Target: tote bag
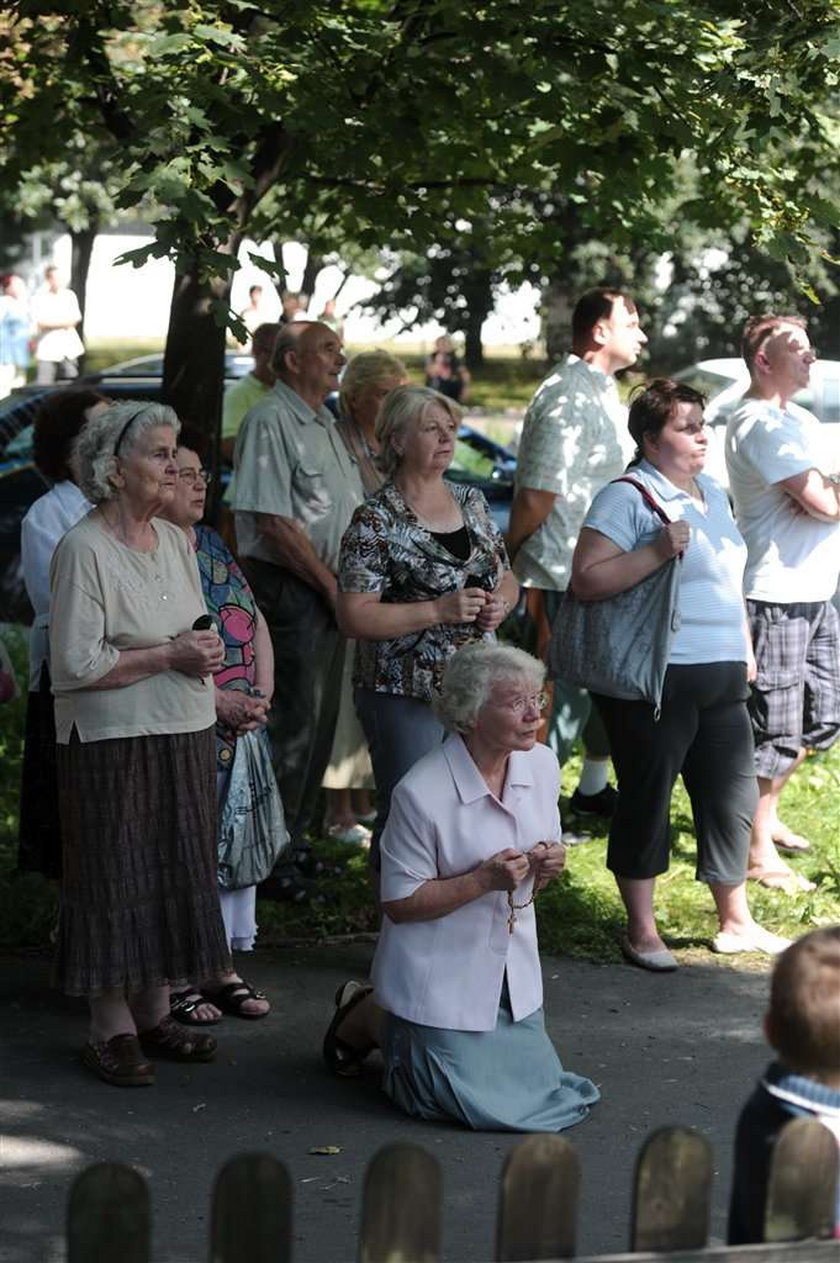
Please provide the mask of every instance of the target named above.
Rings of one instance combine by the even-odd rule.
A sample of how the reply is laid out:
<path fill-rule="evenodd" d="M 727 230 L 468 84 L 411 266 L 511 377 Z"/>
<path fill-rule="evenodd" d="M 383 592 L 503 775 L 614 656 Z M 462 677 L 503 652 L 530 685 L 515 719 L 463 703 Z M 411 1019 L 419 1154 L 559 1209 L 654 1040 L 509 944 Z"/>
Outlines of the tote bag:
<path fill-rule="evenodd" d="M 227 793 L 221 811 L 218 846 L 218 886 L 224 890 L 235 890 L 258 884 L 270 874 L 278 857 L 289 841 L 283 807 L 272 764 L 270 746 L 266 730 L 260 728 L 237 737 Z"/>
<path fill-rule="evenodd" d="M 673 637 L 679 626 L 679 599 L 681 557 L 675 557 L 628 590 L 600 600 L 580 601 L 569 588 L 564 593 L 553 626 L 549 652 L 549 674 L 594 692 L 621 699 L 648 701 L 659 711 Z M 634 486 L 654 513 L 666 523 L 671 521 L 653 497 L 636 479 L 625 477 L 613 481 L 627 482 Z"/>

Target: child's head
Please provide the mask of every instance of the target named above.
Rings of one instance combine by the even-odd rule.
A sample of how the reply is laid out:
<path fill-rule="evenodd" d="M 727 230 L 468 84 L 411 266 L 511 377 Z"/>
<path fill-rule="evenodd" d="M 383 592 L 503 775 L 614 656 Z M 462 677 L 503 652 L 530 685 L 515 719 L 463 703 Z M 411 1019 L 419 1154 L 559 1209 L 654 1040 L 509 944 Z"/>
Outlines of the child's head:
<path fill-rule="evenodd" d="M 765 1021 L 765 1030 L 769 1042 L 789 1068 L 806 1076 L 833 1081 L 840 1079 L 840 925 L 809 932 L 791 945 L 778 959 L 772 976 L 770 1006 Z"/>

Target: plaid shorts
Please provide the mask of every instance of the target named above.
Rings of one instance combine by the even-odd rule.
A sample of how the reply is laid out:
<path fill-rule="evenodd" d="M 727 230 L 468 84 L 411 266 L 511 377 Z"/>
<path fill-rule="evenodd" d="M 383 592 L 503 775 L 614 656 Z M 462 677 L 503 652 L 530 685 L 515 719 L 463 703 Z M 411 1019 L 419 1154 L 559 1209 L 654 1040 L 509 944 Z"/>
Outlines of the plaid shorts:
<path fill-rule="evenodd" d="M 770 779 L 783 775 L 792 766 L 800 749 L 828 750 L 840 734 L 840 617 L 831 602 L 778 604 L 747 600 L 747 610 L 757 666 L 757 677 L 752 687 L 749 709 L 755 738 L 757 775 Z"/>

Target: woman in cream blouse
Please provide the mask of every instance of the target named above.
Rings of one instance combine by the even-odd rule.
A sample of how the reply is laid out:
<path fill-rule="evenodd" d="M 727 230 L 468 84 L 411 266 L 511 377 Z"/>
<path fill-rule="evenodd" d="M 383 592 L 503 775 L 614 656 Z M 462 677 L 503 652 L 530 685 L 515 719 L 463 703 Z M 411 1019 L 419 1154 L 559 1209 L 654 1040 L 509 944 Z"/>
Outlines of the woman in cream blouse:
<path fill-rule="evenodd" d="M 91 1022 L 83 1063 L 107 1083 L 136 1087 L 155 1081 L 150 1056 L 205 1062 L 216 1053 L 211 1036 L 188 1030 L 169 1017 L 169 979 L 215 975 L 231 968 L 215 880 L 215 709 L 211 673 L 223 663 L 223 645 L 214 630 L 192 630 L 205 608 L 195 557 L 182 531 L 156 515 L 175 493 L 178 420 L 172 410 L 157 404 L 115 404 L 90 419 L 78 438 L 74 457 L 80 489 L 96 507 L 62 539 L 52 561 L 50 644 L 56 726 L 64 870 L 55 977 L 66 993 L 89 998 Z"/>
<path fill-rule="evenodd" d="M 565 859 L 557 807 L 559 768 L 552 752 L 537 743 L 544 665 L 518 649 L 484 642 L 461 648 L 446 665 L 437 712 L 453 735 L 418 761 L 396 787 L 382 841 L 381 899 L 384 918 L 372 971 L 373 987 L 347 982 L 336 996 L 336 1011 L 324 1042 L 326 1063 L 339 1075 L 355 1074 L 370 1050 L 382 1048 L 385 1092 L 407 1113 L 427 1119 L 452 1118 L 478 1130 L 559 1131 L 583 1119 L 599 1094 L 592 1082 L 564 1070 L 544 1029 L 542 987 L 533 901 L 536 892 L 562 872 Z"/>

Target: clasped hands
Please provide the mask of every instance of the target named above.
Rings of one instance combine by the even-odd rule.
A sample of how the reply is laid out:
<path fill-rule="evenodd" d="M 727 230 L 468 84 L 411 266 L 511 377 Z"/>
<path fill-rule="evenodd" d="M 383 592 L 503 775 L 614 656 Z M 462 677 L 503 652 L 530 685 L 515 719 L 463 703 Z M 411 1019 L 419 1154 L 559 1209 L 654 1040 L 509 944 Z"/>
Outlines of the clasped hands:
<path fill-rule="evenodd" d="M 565 867 L 566 849 L 562 843 L 555 841 L 540 841 L 527 853 L 508 848 L 489 857 L 482 866 L 490 883 L 487 889 L 513 892 L 530 874 L 534 875 L 534 893 L 543 889 L 551 879 L 561 874 Z"/>
<path fill-rule="evenodd" d="M 225 689 L 217 689 L 215 698 L 217 718 L 218 722 L 238 736 L 266 725 L 270 702 L 265 696 L 246 692 L 237 688 Z"/>
<path fill-rule="evenodd" d="M 478 587 L 471 586 L 447 593 L 438 600 L 442 615 L 441 621 L 447 623 L 474 623 L 483 632 L 495 631 L 509 612 L 509 606 L 498 588 L 490 592 Z"/>

